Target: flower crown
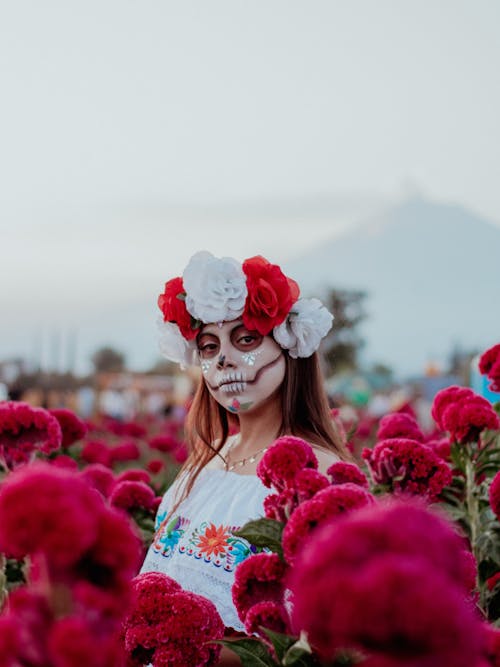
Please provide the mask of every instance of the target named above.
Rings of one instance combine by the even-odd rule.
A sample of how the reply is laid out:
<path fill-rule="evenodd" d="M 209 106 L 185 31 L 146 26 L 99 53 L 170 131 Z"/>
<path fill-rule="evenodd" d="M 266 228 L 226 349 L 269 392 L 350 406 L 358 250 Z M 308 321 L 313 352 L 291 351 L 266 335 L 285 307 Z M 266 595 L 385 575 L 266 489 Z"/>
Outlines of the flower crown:
<path fill-rule="evenodd" d="M 163 316 L 159 319 L 160 339 L 160 351 L 167 358 L 186 366 L 196 363 L 196 337 L 203 324 L 236 320 L 241 317 L 245 327 L 266 336 L 272 332 L 274 340 L 294 358 L 311 356 L 318 348 L 321 340 L 331 328 L 333 317 L 318 299 L 299 299 L 300 290 L 296 282 L 284 275 L 279 266 L 272 264 L 260 255 L 244 260 L 242 264 L 230 257 L 217 258 L 207 251 L 201 251 L 192 256 L 181 277 L 175 277 L 166 283 L 164 291 L 158 298 L 158 304 Z"/>

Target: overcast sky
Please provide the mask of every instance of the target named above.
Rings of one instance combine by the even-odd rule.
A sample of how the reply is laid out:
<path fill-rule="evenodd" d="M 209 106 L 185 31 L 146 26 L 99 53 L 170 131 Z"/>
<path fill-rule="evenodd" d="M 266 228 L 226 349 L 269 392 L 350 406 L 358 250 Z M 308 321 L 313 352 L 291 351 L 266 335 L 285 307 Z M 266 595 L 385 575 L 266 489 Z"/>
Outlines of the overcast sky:
<path fill-rule="evenodd" d="M 385 203 L 416 189 L 433 198 L 462 204 L 500 225 L 500 89 L 498 72 L 500 63 L 500 3 L 496 0 L 251 0 L 177 0 L 46 0 L 0 0 L 0 293 L 3 321 L 0 333 L 0 357 L 30 351 L 37 329 L 82 324 L 76 317 L 95 318 L 140 301 L 183 267 L 191 254 L 199 248 L 242 257 L 261 251 L 279 263 Z"/>

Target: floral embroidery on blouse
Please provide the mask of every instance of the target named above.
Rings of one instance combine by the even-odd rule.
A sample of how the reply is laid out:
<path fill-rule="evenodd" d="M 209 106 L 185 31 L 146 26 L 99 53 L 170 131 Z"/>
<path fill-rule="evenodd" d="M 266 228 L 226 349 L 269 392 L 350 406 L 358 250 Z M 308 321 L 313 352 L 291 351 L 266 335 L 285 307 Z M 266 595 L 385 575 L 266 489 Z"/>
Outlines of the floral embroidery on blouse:
<path fill-rule="evenodd" d="M 238 530 L 239 526 L 216 525 L 211 522 L 204 522 L 190 532 L 186 534 L 190 521 L 184 517 L 176 516 L 167 521 L 167 514 L 165 512 L 158 516 L 156 533 L 152 545 L 153 550 L 167 558 L 171 558 L 175 551 L 186 556 L 190 556 L 228 572 L 232 572 L 238 564 L 257 551 L 257 549 L 244 540 L 234 536 L 233 532 Z"/>
<path fill-rule="evenodd" d="M 157 515 L 156 526 L 156 530 L 152 546 L 155 551 L 165 557 L 170 557 L 173 553 L 179 541 L 185 532 L 185 527 L 189 526 L 189 520 L 179 516 L 171 518 L 169 522 L 167 519 L 167 512 Z"/>

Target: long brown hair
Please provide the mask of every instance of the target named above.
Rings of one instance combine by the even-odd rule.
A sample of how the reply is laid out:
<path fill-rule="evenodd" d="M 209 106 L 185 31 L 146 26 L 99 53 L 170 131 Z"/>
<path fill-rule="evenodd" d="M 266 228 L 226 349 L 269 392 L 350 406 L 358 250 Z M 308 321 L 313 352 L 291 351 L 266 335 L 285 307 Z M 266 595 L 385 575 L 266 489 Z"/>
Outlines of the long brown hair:
<path fill-rule="evenodd" d="M 282 419 L 279 435 L 292 435 L 300 437 L 313 444 L 334 452 L 342 460 L 350 461 L 352 458 L 341 438 L 331 417 L 318 355 L 316 351 L 311 357 L 294 359 L 284 352 L 286 364 L 285 376 L 280 390 Z M 171 514 L 190 492 L 199 473 L 208 462 L 218 455 L 228 438 L 231 425 L 237 426 L 238 420 L 217 402 L 208 391 L 205 381 L 201 378 L 186 420 L 186 435 L 190 454 L 183 468 L 187 474 L 180 499 L 175 501 Z"/>

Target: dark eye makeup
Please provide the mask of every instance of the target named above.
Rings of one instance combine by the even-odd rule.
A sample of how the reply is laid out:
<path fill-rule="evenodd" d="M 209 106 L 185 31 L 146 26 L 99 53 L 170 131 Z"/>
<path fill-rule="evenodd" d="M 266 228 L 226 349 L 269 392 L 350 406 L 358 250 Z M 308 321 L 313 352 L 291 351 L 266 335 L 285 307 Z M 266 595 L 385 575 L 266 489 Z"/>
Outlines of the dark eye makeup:
<path fill-rule="evenodd" d="M 231 331 L 230 336 L 231 343 L 238 350 L 244 352 L 251 351 L 259 347 L 264 337 L 256 331 L 250 331 L 240 324 Z M 220 347 L 220 342 L 219 337 L 215 334 L 202 332 L 198 337 L 197 342 L 198 350 L 201 358 L 206 359 L 213 358 L 218 354 Z"/>

